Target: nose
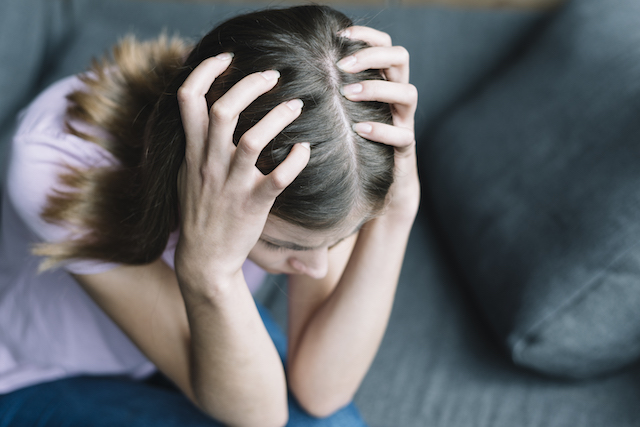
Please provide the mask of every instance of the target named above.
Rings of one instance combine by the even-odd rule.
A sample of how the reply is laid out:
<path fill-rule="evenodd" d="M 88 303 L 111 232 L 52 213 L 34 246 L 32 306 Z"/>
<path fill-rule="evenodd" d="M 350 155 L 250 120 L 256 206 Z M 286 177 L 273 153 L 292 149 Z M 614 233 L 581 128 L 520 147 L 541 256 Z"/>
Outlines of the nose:
<path fill-rule="evenodd" d="M 315 279 L 319 279 L 325 277 L 328 271 L 328 248 L 322 248 L 309 251 L 304 251 L 289 259 L 289 264 L 297 271 L 302 274 L 305 274 Z"/>

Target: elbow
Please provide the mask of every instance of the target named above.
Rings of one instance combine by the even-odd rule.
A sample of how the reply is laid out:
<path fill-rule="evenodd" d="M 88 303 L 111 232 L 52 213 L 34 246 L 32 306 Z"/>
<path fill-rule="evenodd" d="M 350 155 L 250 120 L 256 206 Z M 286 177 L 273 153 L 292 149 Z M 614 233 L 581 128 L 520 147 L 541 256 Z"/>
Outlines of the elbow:
<path fill-rule="evenodd" d="M 257 411 L 250 414 L 243 412 L 228 413 L 222 416 L 216 411 L 206 412 L 210 417 L 226 426 L 235 427 L 284 427 L 287 425 L 289 416 L 287 407 L 277 410 L 273 407 L 263 411 Z"/>
<path fill-rule="evenodd" d="M 288 411 L 285 407 L 285 411 L 280 411 L 266 419 L 260 419 L 248 424 L 242 424 L 242 426 L 253 427 L 284 427 L 287 425 L 289 416 L 288 415 Z"/>
<path fill-rule="evenodd" d="M 293 395 L 302 409 L 309 414 L 317 418 L 325 418 L 330 416 L 339 410 L 351 403 L 353 399 L 353 394 L 342 390 L 330 390 L 315 386 L 315 387 L 308 381 L 296 381 L 292 379 L 290 382 L 290 388 Z"/>
<path fill-rule="evenodd" d="M 289 416 L 286 408 L 278 411 L 272 410 L 250 415 L 240 413 L 230 414 L 221 417 L 216 411 L 203 411 L 208 415 L 215 420 L 227 426 L 234 427 L 284 427 L 287 425 Z"/>
<path fill-rule="evenodd" d="M 294 391 L 294 394 L 299 404 L 305 412 L 316 418 L 325 418 L 330 416 L 350 403 L 352 399 L 351 398 L 341 399 L 337 397 L 325 399 L 320 398 L 306 397 L 303 395 L 297 395 Z"/>
<path fill-rule="evenodd" d="M 208 405 L 200 399 L 191 399 L 195 405 L 204 413 L 216 421 L 221 423 L 226 426 L 235 427 L 283 427 L 287 425 L 289 418 L 288 405 L 285 397 L 284 403 L 265 405 L 259 408 L 254 405 L 244 408 L 237 407 L 231 408 L 231 405 L 219 405 L 219 402 Z"/>
<path fill-rule="evenodd" d="M 258 422 L 251 425 L 258 427 L 268 426 L 269 427 L 284 427 L 287 425 L 289 418 L 288 409 L 286 405 L 283 409 L 278 411 L 273 411 L 273 413 L 265 424 L 265 420 L 258 420 Z"/>

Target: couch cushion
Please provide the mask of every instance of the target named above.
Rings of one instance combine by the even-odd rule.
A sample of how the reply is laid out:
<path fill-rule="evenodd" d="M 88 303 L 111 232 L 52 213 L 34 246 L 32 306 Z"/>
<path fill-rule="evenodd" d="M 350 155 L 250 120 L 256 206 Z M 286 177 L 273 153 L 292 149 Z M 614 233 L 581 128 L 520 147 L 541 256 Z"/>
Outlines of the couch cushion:
<path fill-rule="evenodd" d="M 615 370 L 638 358 L 640 350 L 640 89 L 640 3 L 636 0 L 575 0 L 565 6 L 524 53 L 462 104 L 445 122 L 424 151 L 421 162 L 430 199 L 448 245 L 484 313 L 509 350 L 515 362 L 556 376 L 585 377 Z"/>
<path fill-rule="evenodd" d="M 41 72 L 41 65 L 44 60 L 47 43 L 47 34 L 50 28 L 48 20 L 51 15 L 53 4 L 40 0 L 3 0 L 0 4 L 0 91 L 1 95 L 0 100 L 0 171 L 4 162 L 7 141 L 13 130 L 16 112 L 33 96 L 36 83 Z"/>

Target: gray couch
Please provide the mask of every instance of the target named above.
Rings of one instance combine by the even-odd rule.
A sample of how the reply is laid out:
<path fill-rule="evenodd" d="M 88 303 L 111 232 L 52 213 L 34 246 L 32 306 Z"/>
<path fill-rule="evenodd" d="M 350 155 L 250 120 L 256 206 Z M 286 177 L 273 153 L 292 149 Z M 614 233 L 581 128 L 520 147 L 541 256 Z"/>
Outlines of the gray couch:
<path fill-rule="evenodd" d="M 371 427 L 601 427 L 640 427 L 640 283 L 640 86 L 640 3 L 636 0 L 574 0 L 555 12 L 448 9 L 436 7 L 338 7 L 362 23 L 387 31 L 412 54 L 412 81 L 420 91 L 417 132 L 424 194 L 422 208 L 413 230 L 388 331 L 372 367 L 355 399 Z M 0 147 L 6 147 L 18 110 L 49 83 L 80 70 L 128 31 L 149 38 L 164 29 L 197 38 L 217 22 L 254 7 L 246 5 L 99 0 L 4 0 L 0 5 Z M 286 287 L 273 277 L 258 294 L 280 323 L 286 323 Z"/>

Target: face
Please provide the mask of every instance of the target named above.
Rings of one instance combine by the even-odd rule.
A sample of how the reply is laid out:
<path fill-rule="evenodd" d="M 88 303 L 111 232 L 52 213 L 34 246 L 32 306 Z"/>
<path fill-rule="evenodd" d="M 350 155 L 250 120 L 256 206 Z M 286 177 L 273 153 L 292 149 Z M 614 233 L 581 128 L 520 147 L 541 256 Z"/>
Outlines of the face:
<path fill-rule="evenodd" d="M 249 255 L 249 259 L 268 272 L 275 274 L 304 274 L 316 279 L 323 278 L 328 272 L 328 251 L 342 241 L 355 233 L 363 222 L 363 218 L 356 218 L 345 221 L 344 225 L 329 231 L 313 231 L 291 224 L 272 215 L 269 215 L 261 236 Z"/>

